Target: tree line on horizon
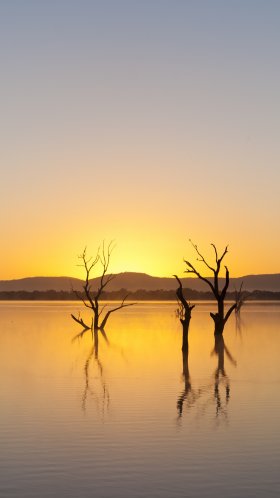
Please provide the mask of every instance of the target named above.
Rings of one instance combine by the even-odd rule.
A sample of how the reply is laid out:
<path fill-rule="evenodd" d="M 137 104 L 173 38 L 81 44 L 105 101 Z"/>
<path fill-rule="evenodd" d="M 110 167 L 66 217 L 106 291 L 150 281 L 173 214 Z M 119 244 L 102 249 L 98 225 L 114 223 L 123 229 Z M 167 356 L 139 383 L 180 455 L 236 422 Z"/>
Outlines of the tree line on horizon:
<path fill-rule="evenodd" d="M 161 289 L 157 290 L 151 290 L 139 289 L 135 291 L 130 291 L 124 288 L 112 291 L 103 291 L 102 300 L 107 301 L 121 301 L 127 294 L 130 299 L 140 301 L 177 301 L 176 290 L 165 290 Z M 75 291 L 59 291 L 50 289 L 45 291 L 34 290 L 32 291 L 21 290 L 15 291 L 0 291 L 0 300 L 24 300 L 37 301 L 41 300 L 58 301 L 76 301 L 77 297 Z M 263 290 L 245 291 L 244 289 L 243 293 L 246 301 L 263 300 L 280 300 L 280 291 L 267 291 Z M 184 294 L 187 300 L 191 300 L 198 301 L 202 300 L 208 301 L 213 300 L 213 294 L 209 291 L 199 291 L 188 288 L 183 288 Z M 227 301 L 233 301 L 236 296 L 236 291 L 229 291 L 227 294 Z M 87 296 L 83 293 L 82 293 L 83 297 Z"/>

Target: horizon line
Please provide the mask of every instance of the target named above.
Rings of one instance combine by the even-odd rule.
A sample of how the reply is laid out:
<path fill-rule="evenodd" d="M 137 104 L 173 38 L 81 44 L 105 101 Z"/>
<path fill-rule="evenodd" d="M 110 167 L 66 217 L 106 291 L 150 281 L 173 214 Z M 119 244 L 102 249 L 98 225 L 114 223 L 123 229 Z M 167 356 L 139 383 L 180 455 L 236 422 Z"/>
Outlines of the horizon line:
<path fill-rule="evenodd" d="M 8 279 L 4 279 L 0 278 L 0 282 L 5 282 L 17 280 L 33 279 L 40 278 L 51 278 L 55 279 L 62 278 L 78 280 L 82 281 L 85 279 L 81 278 L 67 275 L 32 275 L 34 276 L 16 277 Z M 131 271 L 123 271 L 125 272 L 111 273 L 109 275 L 117 275 L 115 276 L 126 274 L 131 274 L 144 275 L 153 278 L 158 278 L 162 279 L 169 278 L 174 278 L 174 275 L 166 276 L 162 276 L 152 275 L 148 273 L 143 272 Z M 230 276 L 231 279 L 237 279 L 256 276 L 269 276 L 280 275 L 280 271 L 275 273 L 254 273 L 238 276 Z M 187 278 L 194 279 L 198 278 L 194 275 L 184 275 L 179 277 L 180 279 Z M 98 276 L 93 277 L 89 280 L 93 280 L 99 278 L 100 278 L 99 274 Z M 214 277 L 211 275 L 207 276 L 206 274 L 205 278 L 209 278 L 210 279 Z M 226 278 L 221 276 L 220 278 Z"/>

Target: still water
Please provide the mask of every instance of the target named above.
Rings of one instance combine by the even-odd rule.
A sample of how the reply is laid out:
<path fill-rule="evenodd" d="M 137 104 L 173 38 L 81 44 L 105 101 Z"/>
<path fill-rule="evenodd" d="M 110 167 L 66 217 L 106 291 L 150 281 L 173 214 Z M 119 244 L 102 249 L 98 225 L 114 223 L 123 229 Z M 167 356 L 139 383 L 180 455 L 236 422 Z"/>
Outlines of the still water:
<path fill-rule="evenodd" d="M 190 326 L 188 355 L 181 356 L 181 329 L 176 317 L 174 303 L 146 303 L 124 309 L 113 315 L 104 335 L 99 333 L 98 344 L 89 331 L 81 337 L 76 337 L 80 330 L 69 315 L 79 309 L 78 303 L 11 303 L 0 303 L 0 434 L 1 444 L 0 467 L 0 498 L 94 497 L 99 498 L 170 497 L 275 497 L 280 495 L 280 394 L 280 305 L 276 303 L 247 304 L 241 311 L 241 321 L 231 317 L 224 332 L 224 343 L 215 344 L 212 322 L 208 312 L 214 308 L 212 303 L 197 304 Z"/>

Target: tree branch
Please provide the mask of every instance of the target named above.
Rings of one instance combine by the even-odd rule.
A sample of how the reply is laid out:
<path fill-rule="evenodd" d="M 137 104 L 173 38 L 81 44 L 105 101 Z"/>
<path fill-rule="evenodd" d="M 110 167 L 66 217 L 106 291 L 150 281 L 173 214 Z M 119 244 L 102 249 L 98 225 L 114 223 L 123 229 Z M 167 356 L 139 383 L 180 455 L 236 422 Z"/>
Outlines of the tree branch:
<path fill-rule="evenodd" d="M 207 262 L 203 256 L 198 249 L 198 247 L 197 245 L 193 243 L 191 239 L 189 239 L 190 242 L 193 247 L 197 253 L 200 258 L 200 259 L 197 258 L 198 261 L 202 262 L 213 272 L 215 272 L 214 268 L 211 267 Z"/>
<path fill-rule="evenodd" d="M 236 307 L 237 305 L 236 301 L 229 309 L 226 314 L 225 316 L 224 323 L 226 323 L 232 312 Z"/>
<path fill-rule="evenodd" d="M 81 316 L 77 317 L 75 317 L 72 313 L 71 315 L 72 319 L 78 323 L 82 326 L 83 326 L 85 330 L 89 330 L 90 328 L 83 320 L 83 319 L 79 317 Z"/>
<path fill-rule="evenodd" d="M 194 274 L 200 279 L 209 285 L 215 296 L 216 294 L 216 292 L 214 287 L 212 283 L 206 278 L 201 275 L 194 267 L 191 263 L 186 260 L 183 260 L 190 269 L 185 270 L 185 273 L 190 273 Z"/>
<path fill-rule="evenodd" d="M 218 256 L 217 249 L 215 245 L 216 244 L 211 243 L 211 245 L 214 249 L 215 254 L 216 264 L 218 263 Z"/>
<path fill-rule="evenodd" d="M 176 293 L 177 297 L 182 304 L 186 312 L 187 311 L 189 314 L 191 311 L 195 306 L 196 305 L 190 305 L 190 304 L 185 298 L 183 292 L 182 282 L 181 281 L 177 275 L 173 275 L 177 281 L 179 285 L 179 287 L 176 291 Z"/>
<path fill-rule="evenodd" d="M 106 313 L 104 318 L 100 326 L 100 329 L 104 329 L 107 321 L 111 313 L 115 312 L 116 311 L 125 307 L 131 306 L 136 304 L 138 303 L 129 303 L 125 304 L 125 300 L 126 300 L 128 296 L 126 296 L 123 300 L 121 304 L 117 307 L 110 310 Z"/>
<path fill-rule="evenodd" d="M 225 248 L 225 249 L 222 255 L 218 260 L 219 263 L 220 261 L 220 264 L 227 253 L 228 251 L 228 244 Z"/>
<path fill-rule="evenodd" d="M 227 266 L 225 266 L 226 274 L 226 278 L 224 287 L 221 293 L 221 296 L 223 300 L 225 299 L 229 284 L 229 271 Z"/>
<path fill-rule="evenodd" d="M 85 307 L 87 307 L 91 309 L 93 307 L 87 303 L 80 292 L 73 289 L 72 290 L 78 299 L 82 301 Z"/>

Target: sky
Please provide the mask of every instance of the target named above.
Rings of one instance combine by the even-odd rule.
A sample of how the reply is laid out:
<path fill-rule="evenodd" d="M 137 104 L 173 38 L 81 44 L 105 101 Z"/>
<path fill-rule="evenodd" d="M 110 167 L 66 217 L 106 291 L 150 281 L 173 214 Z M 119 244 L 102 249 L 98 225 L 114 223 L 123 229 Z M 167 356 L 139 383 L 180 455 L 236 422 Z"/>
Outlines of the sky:
<path fill-rule="evenodd" d="M 82 277 L 82 269 L 77 266 L 77 257 L 86 245 L 89 254 L 95 254 L 102 240 L 116 242 L 111 268 L 113 272 L 138 271 L 160 276 L 184 275 L 183 257 L 196 261 L 190 238 L 211 261 L 211 245 L 213 241 L 221 252 L 228 243 L 227 263 L 233 276 L 261 273 L 278 273 L 280 248 L 279 218 L 280 154 L 279 136 L 280 122 L 280 71 L 279 58 L 280 36 L 280 2 L 272 0 L 93 0 L 26 0 L 0 1 L 0 52 L 1 74 L 0 86 L 1 128 L 0 166 L 1 170 L 0 195 L 1 261 L 0 280 L 40 275 L 65 275 Z"/>

